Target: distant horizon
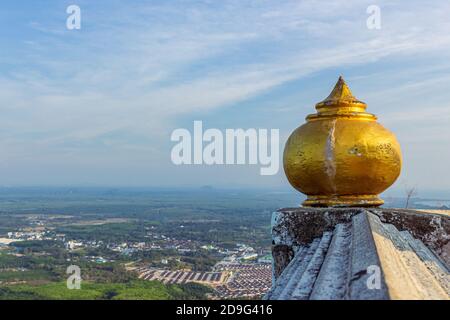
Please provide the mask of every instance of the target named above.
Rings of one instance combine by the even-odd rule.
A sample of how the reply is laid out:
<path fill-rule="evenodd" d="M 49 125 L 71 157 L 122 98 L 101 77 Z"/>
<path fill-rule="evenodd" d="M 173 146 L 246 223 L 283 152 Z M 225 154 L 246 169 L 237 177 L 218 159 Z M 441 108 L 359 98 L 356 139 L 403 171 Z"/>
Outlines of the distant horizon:
<path fill-rule="evenodd" d="M 134 190 L 139 191 L 205 191 L 232 191 L 257 192 L 278 193 L 297 195 L 301 198 L 306 196 L 289 186 L 276 187 L 272 186 L 237 186 L 203 185 L 170 185 L 165 186 L 145 185 L 59 185 L 0 185 L 0 192 L 8 189 L 23 190 L 37 190 L 41 189 L 58 190 L 65 190 L 70 191 L 70 189 L 91 190 L 115 190 L 113 189 L 130 191 Z M 450 191 L 444 190 L 424 190 L 418 189 L 418 193 L 412 197 L 416 199 L 431 200 L 450 200 Z M 401 199 L 406 198 L 405 191 L 394 189 L 389 189 L 380 195 L 382 199 L 393 198 Z"/>

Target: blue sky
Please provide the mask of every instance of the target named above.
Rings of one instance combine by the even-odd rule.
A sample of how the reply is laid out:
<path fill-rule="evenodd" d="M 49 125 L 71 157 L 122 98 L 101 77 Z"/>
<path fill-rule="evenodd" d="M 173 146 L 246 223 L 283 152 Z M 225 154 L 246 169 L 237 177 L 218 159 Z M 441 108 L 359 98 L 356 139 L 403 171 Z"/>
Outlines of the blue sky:
<path fill-rule="evenodd" d="M 0 185 L 79 185 L 182 186 L 195 185 L 288 187 L 283 172 L 275 176 L 259 176 L 259 166 L 175 166 L 170 162 L 171 132 L 180 127 L 191 129 L 194 120 L 203 120 L 205 128 L 279 128 L 283 145 L 290 132 L 303 122 L 306 115 L 314 111 L 314 104 L 328 95 L 338 76 L 342 74 L 356 96 L 367 103 L 369 112 L 376 113 L 381 123 L 397 134 L 403 150 L 404 164 L 402 175 L 392 191 L 402 193 L 403 184 L 417 185 L 423 195 L 434 190 L 450 191 L 450 156 L 450 1 L 366 1 L 356 0 L 292 1 L 286 0 L 232 1 L 16 1 L 8 0 L 0 4 Z M 83 28 L 71 31 L 66 29 L 66 7 L 72 3 L 81 7 Z M 381 30 L 371 30 L 366 27 L 367 7 L 373 3 L 381 8 Z"/>

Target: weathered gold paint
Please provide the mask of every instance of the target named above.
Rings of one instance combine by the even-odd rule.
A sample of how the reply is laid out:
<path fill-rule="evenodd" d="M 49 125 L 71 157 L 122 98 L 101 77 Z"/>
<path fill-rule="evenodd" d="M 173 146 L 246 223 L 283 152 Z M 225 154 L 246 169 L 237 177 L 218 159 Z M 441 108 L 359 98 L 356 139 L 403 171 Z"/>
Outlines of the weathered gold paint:
<path fill-rule="evenodd" d="M 299 191 L 307 195 L 307 199 L 303 202 L 303 206 L 378 206 L 384 203 L 378 195 L 394 183 L 400 173 L 402 160 L 400 146 L 394 134 L 378 123 L 375 115 L 365 112 L 367 105 L 354 97 L 341 76 L 331 93 L 324 101 L 316 104 L 317 113 L 306 117 L 307 122 L 293 132 L 286 143 L 283 160 L 285 173 L 291 185 Z"/>

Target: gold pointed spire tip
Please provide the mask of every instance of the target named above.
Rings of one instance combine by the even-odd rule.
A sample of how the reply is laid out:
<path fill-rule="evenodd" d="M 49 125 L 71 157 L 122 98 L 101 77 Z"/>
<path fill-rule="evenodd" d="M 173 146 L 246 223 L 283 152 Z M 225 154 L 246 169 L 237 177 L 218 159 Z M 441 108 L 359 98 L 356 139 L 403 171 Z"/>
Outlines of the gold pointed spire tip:
<path fill-rule="evenodd" d="M 355 97 L 353 95 L 350 89 L 346 83 L 342 75 L 340 75 L 333 89 L 327 98 L 317 104 L 316 106 L 332 105 L 349 104 L 353 104 L 353 103 L 366 105 Z"/>
<path fill-rule="evenodd" d="M 349 99 L 354 100 L 355 98 L 352 93 L 342 76 L 340 76 L 337 82 L 329 96 L 324 100 L 327 101 L 334 100 L 332 101 L 341 100 L 345 100 Z"/>

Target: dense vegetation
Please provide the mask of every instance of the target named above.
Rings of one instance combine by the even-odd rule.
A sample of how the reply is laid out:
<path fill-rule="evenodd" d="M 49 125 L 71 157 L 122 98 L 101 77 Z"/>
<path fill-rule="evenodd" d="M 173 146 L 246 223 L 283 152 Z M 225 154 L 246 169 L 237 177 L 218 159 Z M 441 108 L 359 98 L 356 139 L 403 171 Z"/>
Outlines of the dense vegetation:
<path fill-rule="evenodd" d="M 0 285 L 24 281 L 45 282 L 56 281 L 67 278 L 66 271 L 67 266 L 75 262 L 67 262 L 64 256 L 60 257 L 55 256 L 26 254 L 19 257 L 12 255 L 0 252 Z M 82 278 L 89 281 L 94 281 L 98 283 L 126 283 L 136 279 L 136 274 L 126 271 L 122 263 L 118 262 L 98 264 L 97 263 L 79 259 L 76 263 L 82 271 Z"/>
<path fill-rule="evenodd" d="M 4 299 L 49 300 L 68 300 L 72 299 L 81 300 L 151 300 L 196 299 L 206 299 L 206 295 L 212 291 L 208 288 L 201 285 L 192 283 L 181 285 L 165 285 L 159 282 L 152 281 L 135 280 L 127 283 L 83 283 L 80 290 L 69 290 L 64 282 L 50 283 L 38 286 L 26 285 L 0 286 L 0 300 Z"/>

